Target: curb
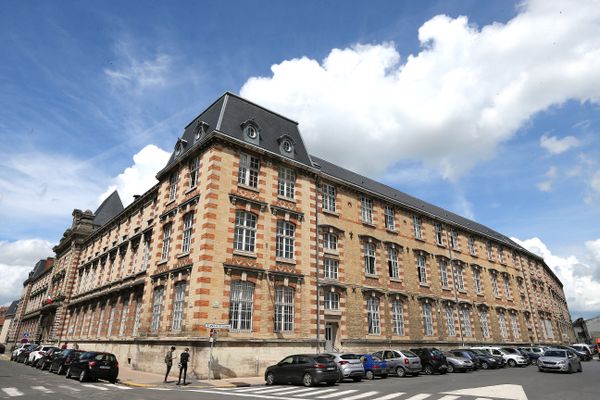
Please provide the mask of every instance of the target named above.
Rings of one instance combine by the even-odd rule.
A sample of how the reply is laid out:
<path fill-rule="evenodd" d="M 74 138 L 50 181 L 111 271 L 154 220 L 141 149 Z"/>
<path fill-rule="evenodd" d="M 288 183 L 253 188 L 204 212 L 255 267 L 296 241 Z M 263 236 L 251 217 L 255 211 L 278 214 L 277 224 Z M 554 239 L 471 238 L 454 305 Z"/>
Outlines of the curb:
<path fill-rule="evenodd" d="M 121 381 L 118 383 L 120 383 L 126 386 L 135 387 L 147 388 L 154 387 L 158 387 L 158 385 L 150 384 L 139 383 L 128 381 Z"/>
<path fill-rule="evenodd" d="M 244 387 L 259 386 L 262 384 L 239 383 L 231 384 L 227 384 L 207 385 L 185 385 L 186 388 L 200 389 L 215 388 L 227 388 Z M 164 387 L 164 384 L 151 384 L 139 383 L 131 381 L 119 381 L 120 384 L 127 386 L 141 388 L 153 388 Z"/>

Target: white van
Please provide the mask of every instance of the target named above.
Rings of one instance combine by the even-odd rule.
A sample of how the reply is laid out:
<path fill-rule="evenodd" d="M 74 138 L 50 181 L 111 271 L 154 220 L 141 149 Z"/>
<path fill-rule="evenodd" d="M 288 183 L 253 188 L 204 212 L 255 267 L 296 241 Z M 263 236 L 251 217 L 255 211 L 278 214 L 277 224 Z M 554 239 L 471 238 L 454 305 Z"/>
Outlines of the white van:
<path fill-rule="evenodd" d="M 495 356 L 501 356 L 506 362 L 510 367 L 521 366 L 526 366 L 530 363 L 525 357 L 519 354 L 513 354 L 506 351 L 499 346 L 475 346 L 474 349 L 478 349 L 487 351 L 491 354 Z"/>

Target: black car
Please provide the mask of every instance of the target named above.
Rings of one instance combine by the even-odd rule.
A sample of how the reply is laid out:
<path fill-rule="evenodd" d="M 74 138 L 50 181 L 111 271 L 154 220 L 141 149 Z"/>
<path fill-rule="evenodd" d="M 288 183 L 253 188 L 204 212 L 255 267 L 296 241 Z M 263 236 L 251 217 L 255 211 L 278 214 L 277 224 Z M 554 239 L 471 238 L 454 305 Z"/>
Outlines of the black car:
<path fill-rule="evenodd" d="M 66 372 L 66 371 L 70 366 L 73 361 L 78 359 L 84 352 L 84 351 L 72 349 L 65 349 L 55 356 L 50 364 L 48 368 L 49 372 L 55 372 L 60 375 Z"/>
<path fill-rule="evenodd" d="M 423 374 L 430 375 L 436 372 L 443 374 L 447 373 L 448 365 L 446 358 L 443 353 L 439 350 L 435 348 L 414 348 L 409 350 L 418 355 L 421 360 Z"/>
<path fill-rule="evenodd" d="M 85 352 L 77 359 L 72 362 L 66 372 L 66 378 L 77 377 L 81 383 L 89 380 L 93 380 L 102 379 L 107 380 L 111 383 L 116 383 L 119 371 L 119 367 L 117 359 L 114 355 L 110 353 L 90 351 L 91 352 Z"/>
<path fill-rule="evenodd" d="M 537 361 L 541 354 L 532 352 L 527 350 L 526 348 L 517 348 L 517 349 L 522 355 L 528 359 L 530 364 L 535 365 L 537 365 Z"/>
<path fill-rule="evenodd" d="M 26 363 L 28 359 L 31 352 L 36 351 L 41 348 L 41 345 L 33 345 L 24 350 L 17 356 L 16 361 L 19 363 Z"/>
<path fill-rule="evenodd" d="M 494 369 L 498 368 L 502 366 L 502 362 L 498 358 L 494 357 L 483 351 L 478 350 L 464 349 L 458 349 L 452 351 L 458 351 L 470 355 L 478 367 L 484 369 Z"/>
<path fill-rule="evenodd" d="M 506 366 L 506 361 L 503 357 L 494 355 L 489 352 L 485 350 L 479 349 L 469 349 L 469 350 L 482 357 L 495 360 L 496 364 L 496 367 L 492 367 L 492 361 L 489 361 L 489 363 L 488 367 L 495 368 L 502 368 Z M 484 368 L 483 365 L 482 368 Z"/>
<path fill-rule="evenodd" d="M 291 355 L 285 358 L 275 365 L 269 366 L 265 372 L 265 380 L 267 385 L 272 385 L 276 383 L 286 384 L 289 383 L 300 383 L 306 386 L 311 386 L 323 383 L 330 385 L 334 385 L 339 379 L 338 367 L 334 360 L 330 357 L 323 355 L 297 354 L 299 355 Z"/>
<path fill-rule="evenodd" d="M 46 352 L 46 353 L 41 355 L 41 356 L 36 363 L 36 368 L 44 370 L 49 367 L 51 363 L 58 354 L 63 351 L 63 350 L 57 347 L 53 347 Z"/>

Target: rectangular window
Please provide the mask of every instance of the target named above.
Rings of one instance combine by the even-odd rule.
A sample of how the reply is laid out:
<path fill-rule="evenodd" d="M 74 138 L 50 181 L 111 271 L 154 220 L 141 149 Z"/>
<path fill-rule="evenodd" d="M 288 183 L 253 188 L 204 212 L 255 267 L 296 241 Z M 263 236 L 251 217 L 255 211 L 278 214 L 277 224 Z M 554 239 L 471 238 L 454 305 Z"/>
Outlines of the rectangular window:
<path fill-rule="evenodd" d="M 240 164 L 238 174 L 238 183 L 244 185 L 254 188 L 257 188 L 258 184 L 258 179 L 260 171 L 260 162 L 259 158 L 243 153 L 240 156 Z"/>
<path fill-rule="evenodd" d="M 175 200 L 177 192 L 178 177 L 178 173 L 177 171 L 172 173 L 169 179 L 169 201 L 171 201 Z"/>
<path fill-rule="evenodd" d="M 161 286 L 154 289 L 154 293 L 152 313 L 151 326 L 151 332 L 157 332 L 159 327 L 161 315 L 163 298 L 164 292 L 164 288 L 165 287 Z"/>
<path fill-rule="evenodd" d="M 433 325 L 432 312 L 432 308 L 430 304 L 426 303 L 422 304 L 423 310 L 423 319 L 425 336 L 433 336 L 434 334 Z"/>
<path fill-rule="evenodd" d="M 385 206 L 384 210 L 385 222 L 385 226 L 387 230 L 394 231 L 395 229 L 395 212 L 393 207 L 391 206 Z"/>
<path fill-rule="evenodd" d="M 323 184 L 322 190 L 323 210 L 331 212 L 336 212 L 336 189 L 334 186 L 327 184 Z"/>
<path fill-rule="evenodd" d="M 367 306 L 368 328 L 368 334 L 377 335 L 381 334 L 380 319 L 380 314 L 379 299 L 376 297 L 369 297 L 367 300 Z"/>
<path fill-rule="evenodd" d="M 335 251 L 337 251 L 337 239 L 338 241 L 337 235 L 336 235 L 332 233 L 325 233 L 323 236 L 323 245 L 324 249 Z"/>
<path fill-rule="evenodd" d="M 436 242 L 437 245 L 443 246 L 443 238 L 442 225 L 439 223 L 435 223 L 434 226 Z"/>
<path fill-rule="evenodd" d="M 511 328 L 514 340 L 515 339 L 520 338 L 520 331 L 518 323 L 517 317 L 515 314 L 511 314 L 509 315 L 511 326 Z"/>
<path fill-rule="evenodd" d="M 477 294 L 481 294 L 482 292 L 481 273 L 479 269 L 478 268 L 474 268 L 476 269 L 473 269 L 474 280 L 476 292 Z"/>
<path fill-rule="evenodd" d="M 492 273 L 491 276 L 492 285 L 493 293 L 495 297 L 500 297 L 499 295 L 499 291 L 497 279 L 497 275 L 494 273 Z"/>
<path fill-rule="evenodd" d="M 506 295 L 507 298 L 511 298 L 510 283 L 509 277 L 508 276 L 504 276 L 503 278 L 505 295 Z"/>
<path fill-rule="evenodd" d="M 143 256 L 142 271 L 146 270 L 149 264 L 151 255 L 150 240 L 149 238 L 148 238 L 144 240 L 144 251 Z"/>
<path fill-rule="evenodd" d="M 278 185 L 278 195 L 286 198 L 293 199 L 294 195 L 296 175 L 294 170 L 284 167 L 279 168 Z"/>
<path fill-rule="evenodd" d="M 234 249 L 236 250 L 248 252 L 254 252 L 255 250 L 256 226 L 257 218 L 254 214 L 244 211 L 238 210 L 236 213 L 236 218 L 234 236 Z"/>
<path fill-rule="evenodd" d="M 294 290 L 290 287 L 280 286 L 276 288 L 275 309 L 275 324 L 274 328 L 275 332 L 293 332 L 294 312 Z"/>
<path fill-rule="evenodd" d="M 451 229 L 450 234 L 450 244 L 451 248 L 457 250 L 459 249 L 458 238 L 458 234 L 456 230 L 455 229 Z"/>
<path fill-rule="evenodd" d="M 403 302 L 400 300 L 392 300 L 392 313 L 393 331 L 394 335 L 403 336 L 405 335 L 404 319 L 403 306 Z"/>
<path fill-rule="evenodd" d="M 194 157 L 189 163 L 190 186 L 190 188 L 192 188 L 196 187 L 198 183 L 199 167 L 199 157 Z"/>
<path fill-rule="evenodd" d="M 499 262 L 503 264 L 505 263 L 504 251 L 502 247 L 498 247 Z"/>
<path fill-rule="evenodd" d="M 180 331 L 181 329 L 183 317 L 184 305 L 186 285 L 186 282 L 180 282 L 175 285 L 175 295 L 173 303 L 173 312 L 172 327 L 172 331 Z"/>
<path fill-rule="evenodd" d="M 190 247 L 192 235 L 193 215 L 192 211 L 191 213 L 186 214 L 184 218 L 184 227 L 182 241 L 182 253 L 190 253 Z"/>
<path fill-rule="evenodd" d="M 416 239 L 422 239 L 422 221 L 420 216 L 414 215 L 413 218 L 414 235 Z"/>
<path fill-rule="evenodd" d="M 276 244 L 276 257 L 288 259 L 294 259 L 294 253 L 295 227 L 292 223 L 285 221 L 277 221 Z"/>
<path fill-rule="evenodd" d="M 389 247 L 388 248 L 388 267 L 389 277 L 394 278 L 399 278 L 398 252 L 396 248 L 391 246 Z"/>
<path fill-rule="evenodd" d="M 325 292 L 324 301 L 324 309 L 329 310 L 339 310 L 339 294 L 335 292 L 331 292 L 327 291 L 329 292 Z"/>
<path fill-rule="evenodd" d="M 499 323 L 502 337 L 505 338 L 508 336 L 506 322 L 505 316 L 503 313 L 499 313 L 498 316 Z"/>
<path fill-rule="evenodd" d="M 417 259 L 418 278 L 420 284 L 427 284 L 427 278 L 426 263 L 425 258 L 423 255 L 419 255 L 418 254 Z"/>
<path fill-rule="evenodd" d="M 370 275 L 376 275 L 376 254 L 375 245 L 372 243 L 364 243 L 364 262 L 365 274 Z"/>
<path fill-rule="evenodd" d="M 252 327 L 253 303 L 254 284 L 246 281 L 232 281 L 231 284 L 230 307 L 229 312 L 229 320 L 231 325 L 231 329 L 237 331 L 251 331 Z"/>
<path fill-rule="evenodd" d="M 170 240 L 172 227 L 172 223 L 167 223 L 163 228 L 163 243 L 162 247 L 161 260 L 167 260 L 169 256 L 170 248 Z"/>
<path fill-rule="evenodd" d="M 493 260 L 493 250 L 491 242 L 488 241 L 486 244 L 486 248 L 487 256 L 489 260 Z"/>
<path fill-rule="evenodd" d="M 104 322 L 104 307 L 100 307 L 100 314 L 97 323 L 98 323 L 97 328 L 97 336 L 100 337 L 101 335 L 102 329 Z"/>
<path fill-rule="evenodd" d="M 126 326 L 127 321 L 129 313 L 129 301 L 130 300 L 126 299 L 123 302 L 120 325 L 118 336 L 123 336 L 125 332 Z"/>
<path fill-rule="evenodd" d="M 439 261 L 440 273 L 441 283 L 442 287 L 447 288 L 449 286 L 447 270 L 447 263 L 444 259 L 440 259 Z"/>
<path fill-rule="evenodd" d="M 324 278 L 337 280 L 338 278 L 338 272 L 339 262 L 335 259 L 325 258 L 323 259 L 324 267 Z"/>
<path fill-rule="evenodd" d="M 467 337 L 472 337 L 472 331 L 470 317 L 470 313 L 468 308 L 463 308 L 461 311 L 462 316 L 462 320 L 464 335 Z"/>
<path fill-rule="evenodd" d="M 475 254 L 476 256 L 475 244 L 475 240 L 473 236 L 469 236 L 468 242 L 469 250 L 470 254 L 474 256 Z"/>
<path fill-rule="evenodd" d="M 489 328 L 488 315 L 487 311 L 481 309 L 480 314 L 480 320 L 482 332 L 482 334 L 484 338 L 488 338 L 489 336 Z"/>
<path fill-rule="evenodd" d="M 458 266 L 455 266 L 455 274 L 456 288 L 460 291 L 465 291 L 464 282 L 463 268 L 464 267 L 456 265 Z"/>
<path fill-rule="evenodd" d="M 361 213 L 363 223 L 372 224 L 373 222 L 373 215 L 372 217 L 373 209 L 373 200 L 369 198 L 365 197 L 361 197 L 361 209 L 362 215 Z"/>
<path fill-rule="evenodd" d="M 454 315 L 453 308 L 449 306 L 445 307 L 446 320 L 448 332 L 448 336 L 452 337 L 456 335 L 455 326 Z"/>
<path fill-rule="evenodd" d="M 142 302 L 142 298 L 143 297 L 139 296 L 136 299 L 136 305 L 133 330 L 132 336 L 138 336 L 140 320 L 141 320 Z"/>
<path fill-rule="evenodd" d="M 542 322 L 544 329 L 545 335 L 547 339 L 552 339 L 554 338 L 552 322 L 550 321 L 552 320 L 544 319 L 543 318 Z"/>
<path fill-rule="evenodd" d="M 115 306 L 112 302 L 110 305 L 109 321 L 108 324 L 108 329 L 107 336 L 112 336 L 112 331 L 114 322 L 115 314 Z"/>

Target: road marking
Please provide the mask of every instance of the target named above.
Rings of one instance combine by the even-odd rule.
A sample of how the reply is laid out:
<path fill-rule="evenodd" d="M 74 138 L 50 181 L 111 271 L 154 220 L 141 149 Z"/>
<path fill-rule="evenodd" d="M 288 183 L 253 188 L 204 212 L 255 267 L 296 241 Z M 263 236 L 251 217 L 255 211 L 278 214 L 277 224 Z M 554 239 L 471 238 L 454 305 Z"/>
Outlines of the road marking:
<path fill-rule="evenodd" d="M 431 396 L 431 394 L 421 393 L 422 394 L 418 394 L 404 400 L 422 400 L 427 398 Z"/>
<path fill-rule="evenodd" d="M 69 390 L 77 392 L 81 391 L 82 390 L 66 385 L 59 385 L 58 387 L 65 389 L 69 389 Z"/>
<path fill-rule="evenodd" d="M 121 390 L 129 390 L 133 389 L 133 388 L 121 385 L 113 384 L 109 385 L 105 385 L 108 386 L 110 388 L 115 388 Z"/>
<path fill-rule="evenodd" d="M 278 393 L 278 395 L 286 394 L 290 394 L 295 395 L 298 393 L 309 392 L 314 391 L 319 389 L 309 388 L 304 388 L 302 389 L 293 389 L 283 392 Z"/>
<path fill-rule="evenodd" d="M 53 391 L 43 386 L 32 386 L 31 388 L 35 390 L 41 391 L 48 394 L 54 393 Z"/>
<path fill-rule="evenodd" d="M 444 396 L 438 399 L 439 400 L 455 400 L 459 398 L 461 396 L 447 395 L 445 396 Z"/>
<path fill-rule="evenodd" d="M 322 396 L 315 397 L 318 399 L 325 399 L 337 397 L 353 393 L 358 391 L 356 390 L 345 390 L 347 391 L 343 391 L 336 393 L 329 394 Z"/>
<path fill-rule="evenodd" d="M 491 396 L 495 398 L 510 400 L 527 400 L 527 397 L 521 385 L 507 384 L 500 384 L 502 385 L 497 385 L 465 389 L 448 392 L 444 392 L 443 394 L 447 394 L 475 396 Z"/>
<path fill-rule="evenodd" d="M 337 391 L 337 389 L 326 389 L 324 390 L 316 389 L 317 393 L 311 393 L 311 392 L 299 394 L 300 395 L 294 395 L 294 397 L 304 397 L 313 395 L 318 394 L 326 393 L 330 392 Z M 347 398 L 346 400 L 348 400 Z"/>
<path fill-rule="evenodd" d="M 13 397 L 19 396 L 23 396 L 24 394 L 18 390 L 19 389 L 12 387 L 8 387 L 10 388 L 2 388 L 2 392 L 3 390 L 8 396 Z"/>
<path fill-rule="evenodd" d="M 405 394 L 404 392 L 397 392 L 399 393 L 394 393 L 386 395 L 377 398 L 371 399 L 374 400 L 389 400 L 394 399 L 401 396 Z"/>
<path fill-rule="evenodd" d="M 247 397 L 257 397 L 265 399 L 286 400 L 290 400 L 290 397 L 281 396 L 281 394 L 286 392 L 275 393 L 275 395 L 268 395 L 270 394 L 262 395 L 259 393 L 242 393 L 231 391 L 226 393 L 232 396 Z M 192 390 L 186 390 L 190 392 L 203 393 L 214 394 L 218 394 L 222 395 L 224 391 L 219 391 L 211 389 L 212 390 L 204 389 L 197 389 Z M 310 389 L 312 392 L 320 390 L 318 389 Z M 309 393 L 306 395 L 312 395 L 317 393 Z M 324 389 L 321 393 L 325 392 Z M 171 390 L 170 388 L 166 390 Z"/>
<path fill-rule="evenodd" d="M 237 388 L 231 390 L 235 390 L 236 394 L 238 392 L 253 392 L 257 391 L 268 390 L 268 387 L 264 386 L 260 386 L 262 387 L 253 387 L 247 388 L 249 387 Z"/>
<path fill-rule="evenodd" d="M 345 400 L 352 400 L 361 399 L 367 397 L 369 397 L 375 395 L 379 393 L 378 391 L 371 391 L 369 392 L 361 393 L 353 396 L 347 397 L 346 396 Z"/>
<path fill-rule="evenodd" d="M 261 394 L 266 393 L 271 393 L 285 391 L 289 390 L 289 387 L 279 387 L 275 388 L 262 388 L 262 390 L 256 392 Z"/>
<path fill-rule="evenodd" d="M 109 389 L 104 387 L 90 384 L 83 384 L 80 386 L 88 387 L 86 388 L 91 388 L 104 391 L 108 391 Z"/>

